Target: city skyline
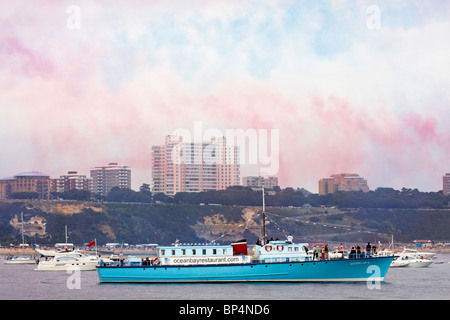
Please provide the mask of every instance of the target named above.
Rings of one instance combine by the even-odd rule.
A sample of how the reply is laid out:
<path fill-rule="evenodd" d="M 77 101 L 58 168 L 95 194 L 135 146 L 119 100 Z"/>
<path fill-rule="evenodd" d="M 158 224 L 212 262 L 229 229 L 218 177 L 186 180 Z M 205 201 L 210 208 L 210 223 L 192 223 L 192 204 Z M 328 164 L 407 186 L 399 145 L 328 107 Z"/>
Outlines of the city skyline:
<path fill-rule="evenodd" d="M 67 2 L 27 2 L 21 1 L 3 3 L 0 15 L 0 138 L 3 143 L 0 161 L 0 177 L 6 177 L 20 172 L 39 171 L 55 177 L 71 169 L 87 174 L 93 164 L 116 162 L 132 166 L 132 188 L 137 190 L 142 183 L 151 183 L 151 146 L 160 144 L 166 135 L 180 128 L 193 132 L 195 122 L 202 121 L 204 130 L 279 130 L 279 168 L 276 174 L 281 187 L 302 187 L 317 194 L 319 179 L 340 172 L 356 172 L 368 180 L 373 191 L 378 187 L 415 188 L 425 192 L 442 190 L 442 176 L 449 171 L 450 147 L 450 92 L 450 43 L 444 40 L 450 35 L 450 2 L 435 0 L 425 2 L 412 0 L 386 1 L 247 1 L 145 2 L 138 0 L 121 3 L 78 1 L 75 5 Z M 258 176 L 259 165 L 241 167 L 241 176 Z"/>

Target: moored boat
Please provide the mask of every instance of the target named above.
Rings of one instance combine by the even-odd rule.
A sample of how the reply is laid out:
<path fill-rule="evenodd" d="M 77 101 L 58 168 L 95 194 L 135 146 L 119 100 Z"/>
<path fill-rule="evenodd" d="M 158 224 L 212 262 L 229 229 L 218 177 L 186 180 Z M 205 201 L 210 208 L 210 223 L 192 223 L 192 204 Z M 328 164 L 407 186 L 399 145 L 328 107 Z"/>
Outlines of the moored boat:
<path fill-rule="evenodd" d="M 97 268 L 100 283 L 138 283 L 142 282 L 157 283 L 238 282 L 325 282 L 360 281 L 383 281 L 392 261 L 395 256 L 376 257 L 372 255 L 361 255 L 357 257 L 332 259 L 313 260 L 308 254 L 307 244 L 293 243 L 290 235 L 287 241 L 267 241 L 267 235 L 265 230 L 264 189 L 263 190 L 262 232 L 263 238 L 253 247 L 253 255 L 249 254 L 246 241 L 242 240 L 229 245 L 179 246 L 176 242 L 175 246 L 162 246 L 157 248 L 157 257 L 150 259 L 131 258 L 126 261 L 101 263 Z"/>
<path fill-rule="evenodd" d="M 433 260 L 425 258 L 421 255 L 417 256 L 415 252 L 411 253 L 411 252 L 405 250 L 397 255 L 399 256 L 395 258 L 391 264 L 391 267 L 398 267 L 419 268 L 423 268 L 427 267 L 433 263 Z"/>
<path fill-rule="evenodd" d="M 305 251 L 305 244 L 296 244 L 279 241 L 272 241 L 264 245 L 255 245 L 253 256 L 247 254 L 247 245 L 244 241 L 227 246 L 181 246 L 159 247 L 157 257 L 150 260 L 132 258 L 122 263 L 113 262 L 103 263 L 97 267 L 100 282 L 104 283 L 113 282 L 130 282 L 134 283 L 143 282 L 165 283 L 174 282 L 332 282 L 355 281 L 383 281 L 385 276 L 394 257 L 390 256 L 383 257 L 367 256 L 360 258 L 348 258 L 321 260 L 312 260 Z"/>
<path fill-rule="evenodd" d="M 33 256 L 32 256 L 20 255 L 22 256 L 5 257 L 4 263 L 7 264 L 35 264 L 36 262 Z"/>
<path fill-rule="evenodd" d="M 67 251 L 69 252 L 62 251 L 64 252 L 59 252 L 49 259 L 47 256 L 45 260 L 39 260 L 35 271 L 66 271 L 70 268 L 77 268 L 82 271 L 95 271 L 98 264 L 98 260 L 97 256 L 93 255 L 86 255 L 80 252 L 76 251 Z"/>
<path fill-rule="evenodd" d="M 436 253 L 432 252 L 428 252 L 420 251 L 413 249 L 404 248 L 404 250 L 399 254 L 402 255 L 403 255 L 419 259 L 427 259 L 429 260 L 436 259 Z"/>

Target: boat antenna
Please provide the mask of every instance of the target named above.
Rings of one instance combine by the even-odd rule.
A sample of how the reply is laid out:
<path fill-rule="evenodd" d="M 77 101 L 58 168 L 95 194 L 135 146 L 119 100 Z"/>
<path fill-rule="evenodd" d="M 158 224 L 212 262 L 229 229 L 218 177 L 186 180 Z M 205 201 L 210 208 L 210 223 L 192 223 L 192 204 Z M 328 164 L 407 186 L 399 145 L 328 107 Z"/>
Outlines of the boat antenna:
<path fill-rule="evenodd" d="M 262 211 L 263 219 L 263 241 L 262 243 L 263 245 L 266 244 L 266 238 L 265 221 L 265 202 L 264 187 L 262 187 L 262 194 L 263 206 Z"/>
<path fill-rule="evenodd" d="M 67 230 L 67 225 L 65 225 L 65 244 L 67 249 L 68 241 L 67 243 L 68 239 Z"/>

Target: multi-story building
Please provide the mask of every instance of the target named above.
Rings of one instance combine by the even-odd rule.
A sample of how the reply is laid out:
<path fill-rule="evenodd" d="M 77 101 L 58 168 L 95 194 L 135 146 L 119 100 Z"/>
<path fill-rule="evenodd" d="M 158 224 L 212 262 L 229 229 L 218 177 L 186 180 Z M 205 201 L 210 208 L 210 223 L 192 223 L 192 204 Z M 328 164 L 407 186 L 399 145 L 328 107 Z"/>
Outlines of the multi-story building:
<path fill-rule="evenodd" d="M 210 143 L 199 143 L 183 142 L 182 136 L 168 135 L 165 140 L 165 145 L 152 146 L 152 192 L 156 193 L 160 192 L 169 195 L 174 195 L 179 192 L 198 192 L 210 190 L 221 190 L 231 186 L 240 184 L 240 167 L 238 161 L 239 154 L 237 146 L 227 146 L 226 138 L 212 138 Z"/>
<path fill-rule="evenodd" d="M 369 188 L 367 184 L 367 180 L 361 177 L 357 174 L 352 174 L 345 173 L 341 174 L 335 174 L 328 178 L 324 178 L 319 180 L 319 195 L 323 195 L 340 191 L 359 191 L 368 192 Z"/>
<path fill-rule="evenodd" d="M 323 178 L 319 180 L 319 195 L 324 195 L 328 194 L 336 192 L 335 191 L 335 182 L 334 178 Z"/>
<path fill-rule="evenodd" d="M 118 163 L 110 163 L 106 166 L 99 166 L 95 167 L 90 170 L 91 186 L 91 192 L 106 196 L 113 187 L 126 188 L 131 189 L 131 168 L 128 166 L 119 166 Z"/>
<path fill-rule="evenodd" d="M 271 189 L 277 186 L 278 186 L 278 178 L 273 176 L 268 176 L 270 177 L 265 178 L 261 176 L 246 176 L 248 177 L 243 177 L 243 186 L 248 186 L 254 188 L 259 188 L 263 187 L 269 189 Z"/>
<path fill-rule="evenodd" d="M 77 171 L 70 171 L 65 175 L 61 175 L 60 178 L 52 179 L 52 190 L 50 191 L 57 192 L 65 192 L 73 189 L 84 190 L 91 190 L 92 186 L 91 185 L 91 179 L 86 177 L 86 175 L 82 175 L 77 173 Z"/>
<path fill-rule="evenodd" d="M 16 175 L 12 177 L 7 177 L 0 180 L 0 200 L 10 199 L 11 194 L 18 192 L 32 192 L 37 193 L 39 199 L 50 199 L 50 189 L 51 181 L 50 176 L 40 172 L 24 172 Z"/>
<path fill-rule="evenodd" d="M 450 173 L 447 173 L 443 178 L 443 191 L 444 195 L 450 195 Z"/>

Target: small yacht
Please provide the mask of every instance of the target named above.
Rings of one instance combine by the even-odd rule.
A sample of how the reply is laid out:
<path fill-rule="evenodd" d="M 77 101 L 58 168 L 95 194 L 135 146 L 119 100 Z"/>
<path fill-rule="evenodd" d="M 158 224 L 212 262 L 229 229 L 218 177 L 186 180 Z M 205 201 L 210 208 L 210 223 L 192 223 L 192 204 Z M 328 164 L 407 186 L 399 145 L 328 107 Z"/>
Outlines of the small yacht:
<path fill-rule="evenodd" d="M 403 252 L 399 253 L 397 258 L 394 258 L 393 262 L 391 263 L 391 267 L 401 267 L 418 268 L 422 268 L 427 267 L 434 262 L 429 258 L 435 257 L 435 253 L 420 252 L 416 250 L 408 249 L 405 248 Z"/>
<path fill-rule="evenodd" d="M 390 267 L 393 268 L 404 267 L 408 266 L 409 262 L 409 261 L 399 258 L 401 257 L 396 257 L 392 262 Z"/>
<path fill-rule="evenodd" d="M 98 257 L 94 255 L 87 255 L 77 251 L 70 251 L 66 252 L 57 252 L 54 257 L 42 259 L 38 261 L 37 268 L 34 270 L 41 271 L 66 271 L 72 267 L 77 267 L 83 271 L 95 271 L 98 263 Z"/>
<path fill-rule="evenodd" d="M 391 263 L 391 267 L 398 267 L 419 268 L 423 268 L 427 267 L 433 263 L 433 261 L 429 259 L 419 258 L 412 257 L 412 256 L 405 255 L 399 257 Z"/>
<path fill-rule="evenodd" d="M 432 259 L 436 259 L 436 253 L 432 252 L 426 252 L 420 251 L 413 249 L 404 248 L 403 252 L 401 254 L 407 255 L 414 258 L 422 259 L 426 259 L 430 260 Z"/>
<path fill-rule="evenodd" d="M 7 264 L 35 264 L 36 262 L 33 256 L 32 256 L 20 255 L 22 256 L 5 257 L 4 263 Z"/>

